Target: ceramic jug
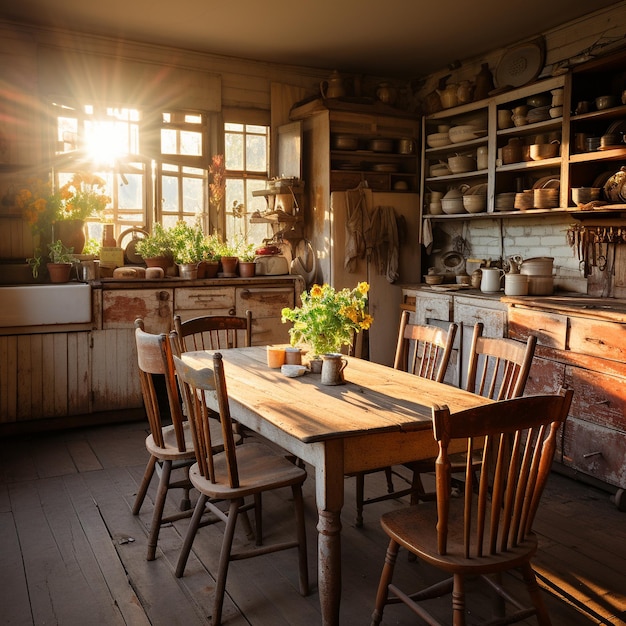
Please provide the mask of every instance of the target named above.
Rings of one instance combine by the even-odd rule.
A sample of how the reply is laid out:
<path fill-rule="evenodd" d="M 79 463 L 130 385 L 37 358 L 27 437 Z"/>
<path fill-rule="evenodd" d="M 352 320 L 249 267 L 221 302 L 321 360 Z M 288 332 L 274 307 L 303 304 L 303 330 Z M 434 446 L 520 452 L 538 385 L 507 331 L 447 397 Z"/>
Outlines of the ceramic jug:
<path fill-rule="evenodd" d="M 322 355 L 321 383 L 327 385 L 337 385 L 345 383 L 343 372 L 347 364 L 347 360 L 339 353 L 331 353 Z"/>
<path fill-rule="evenodd" d="M 472 102 L 474 89 L 474 85 L 468 80 L 463 80 L 458 84 L 457 95 L 458 103 L 462 104 Z"/>
<path fill-rule="evenodd" d="M 482 292 L 492 293 L 500 291 L 502 278 L 504 275 L 504 270 L 497 268 L 482 268 L 482 274 L 480 288 Z"/>
<path fill-rule="evenodd" d="M 457 96 L 458 85 L 454 84 L 449 84 L 443 89 L 438 89 L 436 90 L 440 98 L 442 106 L 445 109 L 457 106 L 458 102 L 458 94 Z"/>
<path fill-rule="evenodd" d="M 324 99 L 331 98 L 336 98 L 345 96 L 345 88 L 342 77 L 339 72 L 335 70 L 331 74 L 328 80 L 321 81 L 320 86 L 320 90 L 321 94 Z"/>

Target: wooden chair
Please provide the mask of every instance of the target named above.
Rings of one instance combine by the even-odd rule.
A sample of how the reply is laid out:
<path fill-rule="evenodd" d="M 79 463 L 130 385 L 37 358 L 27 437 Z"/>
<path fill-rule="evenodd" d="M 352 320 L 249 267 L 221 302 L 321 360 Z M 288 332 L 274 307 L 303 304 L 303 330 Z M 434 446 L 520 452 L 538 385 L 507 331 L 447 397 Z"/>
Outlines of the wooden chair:
<path fill-rule="evenodd" d="M 394 367 L 412 373 L 421 377 L 443 382 L 449 362 L 458 324 L 451 323 L 447 331 L 435 326 L 409 324 L 409 311 L 404 310 L 401 315 Z M 387 482 L 387 494 L 367 499 L 364 498 L 365 484 L 365 475 L 379 470 L 356 473 L 356 507 L 357 511 L 356 526 L 363 527 L 363 509 L 365 505 L 390 499 L 411 495 L 412 503 L 416 503 L 418 500 L 431 497 L 426 494 L 421 479 L 420 473 L 433 469 L 421 464 L 404 464 L 412 473 L 412 480 L 407 488 L 399 490 L 394 489 L 392 474 L 406 480 L 402 475 L 394 471 L 390 467 L 384 468 Z"/>
<path fill-rule="evenodd" d="M 180 344 L 180 352 L 223 349 L 241 346 L 248 348 L 251 344 L 252 320 L 251 311 L 246 311 L 245 317 L 209 315 L 182 321 L 179 315 L 174 316 L 174 329 L 178 336 Z M 243 341 L 240 340 L 243 334 Z"/>
<path fill-rule="evenodd" d="M 135 333 L 141 388 L 151 433 L 146 439 L 146 447 L 150 455 L 132 510 L 134 515 L 138 515 L 142 506 L 157 465 L 160 469 L 159 483 L 154 504 L 153 516 L 149 534 L 147 560 L 154 560 L 160 529 L 163 525 L 193 515 L 189 493 L 192 486 L 188 476 L 189 468 L 196 461 L 189 424 L 184 415 L 178 390 L 170 341 L 165 334 L 151 334 L 144 331 L 144 323 L 138 318 L 135 322 Z M 180 506 L 181 512 L 163 516 L 168 490 L 183 488 L 184 496 Z M 163 424 L 167 421 L 161 413 L 156 383 L 156 377 L 164 379 L 171 425 Z M 217 452 L 223 450 L 221 427 L 217 420 L 211 420 L 212 440 Z M 181 468 L 185 473 L 183 479 L 172 481 L 172 472 Z M 242 437 L 236 433 L 235 440 L 239 443 Z"/>
<path fill-rule="evenodd" d="M 436 466 L 436 501 L 387 513 L 381 517 L 382 527 L 390 538 L 371 621 L 372 626 L 380 625 L 385 604 L 403 602 L 430 625 L 440 624 L 421 603 L 452 592 L 453 625 L 464 626 L 466 622 L 465 579 L 480 577 L 503 599 L 497 618 L 491 621 L 479 620 L 481 624 L 513 624 L 536 614 L 540 625 L 551 624 L 530 562 L 537 549 L 537 538 L 532 531 L 532 526 L 549 473 L 555 449 L 557 431 L 566 419 L 574 392 L 561 389 L 557 396 L 528 396 L 497 402 L 451 415 L 446 407 L 433 407 L 433 427 L 439 450 Z M 452 498 L 450 492 L 452 469 L 449 451 L 454 444 L 470 451 L 481 445 L 484 456 L 493 455 L 495 462 L 495 478 L 492 490 L 483 472 L 476 492 L 466 488 L 464 498 Z M 412 594 L 402 591 L 391 582 L 400 546 L 421 560 L 443 571 L 452 577 Z M 520 568 L 533 606 L 525 607 L 504 588 L 501 574 L 514 568 Z M 473 480 L 472 454 L 468 452 L 465 472 L 468 483 Z M 514 612 L 504 618 L 504 600 L 514 606 Z"/>
<path fill-rule="evenodd" d="M 159 532 L 162 525 L 184 517 L 191 517 L 192 511 L 189 496 L 191 485 L 188 476 L 188 471 L 195 459 L 190 430 L 183 416 L 179 400 L 170 345 L 165 334 L 157 335 L 145 332 L 143 321 L 139 318 L 135 322 L 135 335 L 141 388 L 150 431 L 145 443 L 150 456 L 131 513 L 138 515 L 158 463 L 161 469 L 148 542 L 147 560 L 154 560 Z M 163 513 L 168 490 L 182 487 L 185 493 L 180 512 L 163 518 Z M 163 425 L 164 420 L 161 414 L 155 383 L 156 376 L 164 378 L 171 420 L 171 425 Z M 185 478 L 178 481 L 171 481 L 172 470 L 181 468 L 185 471 Z"/>
<path fill-rule="evenodd" d="M 485 327 L 482 322 L 475 323 L 469 358 L 466 390 L 497 400 L 512 399 L 522 395 L 527 381 L 537 341 L 536 336 L 530 334 L 526 343 L 506 338 L 490 338 L 481 336 Z"/>
<path fill-rule="evenodd" d="M 216 579 L 216 586 L 212 622 L 216 626 L 220 624 L 228 567 L 231 560 L 237 560 L 297 547 L 299 558 L 299 586 L 302 595 L 307 595 L 309 590 L 302 486 L 307 472 L 260 443 L 249 443 L 235 447 L 222 354 L 216 353 L 213 358 L 213 368 L 196 370 L 174 355 L 175 366 L 182 388 L 186 405 L 190 408 L 189 415 L 197 461 L 190 470 L 190 481 L 200 493 L 183 545 L 176 569 L 176 577 L 182 576 L 203 511 L 207 507 L 226 524 Z M 245 497 L 285 487 L 291 487 L 295 511 L 297 536 L 294 540 L 233 552 L 232 545 L 238 517 L 242 512 Z M 207 424 L 206 392 L 216 393 L 224 443 L 224 452 L 217 454 L 213 452 L 213 442 Z M 213 500 L 225 501 L 230 504 L 226 513 Z"/>

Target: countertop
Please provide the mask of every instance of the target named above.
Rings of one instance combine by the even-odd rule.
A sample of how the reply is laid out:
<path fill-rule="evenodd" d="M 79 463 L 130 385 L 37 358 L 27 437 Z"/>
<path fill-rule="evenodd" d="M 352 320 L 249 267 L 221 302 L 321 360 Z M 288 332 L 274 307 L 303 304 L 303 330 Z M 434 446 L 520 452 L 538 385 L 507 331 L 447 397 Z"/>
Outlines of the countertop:
<path fill-rule="evenodd" d="M 402 288 L 419 290 L 421 292 L 436 294 L 444 293 L 454 296 L 469 296 L 478 299 L 498 300 L 504 304 L 539 309 L 556 313 L 570 314 L 590 318 L 616 322 L 626 323 L 626 299 L 592 297 L 582 293 L 558 292 L 549 296 L 505 296 L 503 292 L 495 293 L 484 293 L 477 289 L 454 289 L 455 285 L 451 285 L 449 290 L 442 290 L 423 284 L 406 284 Z"/>

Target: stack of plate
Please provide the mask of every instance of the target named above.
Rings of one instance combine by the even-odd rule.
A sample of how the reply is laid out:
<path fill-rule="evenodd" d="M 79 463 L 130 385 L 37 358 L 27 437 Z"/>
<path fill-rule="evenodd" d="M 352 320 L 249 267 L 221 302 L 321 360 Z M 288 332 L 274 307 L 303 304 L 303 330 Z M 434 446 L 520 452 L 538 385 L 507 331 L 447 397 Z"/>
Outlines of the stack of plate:
<path fill-rule="evenodd" d="M 514 208 L 520 210 L 525 210 L 533 208 L 533 203 L 534 199 L 532 190 L 528 190 L 523 192 L 515 194 Z"/>
<path fill-rule="evenodd" d="M 495 210 L 504 211 L 514 210 L 516 208 L 515 206 L 516 192 L 505 192 L 496 195 L 495 200 Z"/>
<path fill-rule="evenodd" d="M 533 204 L 535 208 L 545 209 L 556 208 L 559 204 L 559 190 L 550 188 L 533 189 Z"/>
<path fill-rule="evenodd" d="M 527 122 L 529 124 L 547 120 L 550 119 L 550 106 L 535 107 L 529 110 L 527 116 Z"/>

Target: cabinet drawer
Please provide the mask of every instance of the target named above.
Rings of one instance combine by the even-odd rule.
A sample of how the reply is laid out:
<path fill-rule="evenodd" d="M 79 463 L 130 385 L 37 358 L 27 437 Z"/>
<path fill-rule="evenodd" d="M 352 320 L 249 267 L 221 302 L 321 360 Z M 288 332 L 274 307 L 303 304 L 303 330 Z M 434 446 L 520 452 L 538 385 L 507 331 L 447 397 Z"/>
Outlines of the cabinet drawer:
<path fill-rule="evenodd" d="M 173 289 L 129 289 L 127 290 L 107 290 L 103 291 L 102 317 L 104 330 L 112 329 L 133 328 L 135 319 L 142 318 L 147 332 L 154 333 L 168 332 L 172 329 L 173 311 Z"/>
<path fill-rule="evenodd" d="M 415 302 L 415 323 L 420 324 L 427 324 L 432 320 L 451 321 L 452 300 L 449 296 L 435 295 L 429 295 L 417 294 Z"/>
<path fill-rule="evenodd" d="M 542 311 L 522 309 L 515 307 L 510 307 L 508 313 L 508 329 L 510 338 L 521 340 L 526 340 L 531 333 L 537 337 L 537 344 L 563 350 L 566 348 L 568 320 L 567 316 L 547 313 Z"/>
<path fill-rule="evenodd" d="M 626 464 L 624 460 L 626 456 L 626 433 L 571 417 L 565 422 L 563 445 L 563 464 L 599 480 L 621 488 L 626 488 Z"/>
<path fill-rule="evenodd" d="M 569 349 L 575 352 L 622 362 L 626 361 L 626 324 L 574 317 L 570 317 L 570 328 Z"/>
<path fill-rule="evenodd" d="M 608 427 L 626 431 L 626 379 L 578 367 L 567 366 L 565 370 L 565 384 L 575 390 L 570 413 L 580 419 Z"/>
<path fill-rule="evenodd" d="M 293 308 L 295 299 L 293 288 L 275 287 L 266 287 L 262 288 L 236 288 L 236 308 L 239 315 L 243 315 L 247 309 L 252 310 L 253 320 L 258 319 L 271 317 L 275 317 L 280 325 L 280 320 L 282 309 L 286 307 Z"/>
<path fill-rule="evenodd" d="M 506 320 L 506 311 L 491 309 L 473 305 L 468 305 L 455 302 L 454 313 L 454 321 L 461 325 L 473 327 L 477 322 L 482 322 L 484 325 L 483 335 L 489 337 L 503 337 L 505 332 Z"/>
<path fill-rule="evenodd" d="M 202 315 L 215 314 L 220 314 L 225 315 L 234 313 L 235 305 L 235 288 L 231 287 L 217 288 L 212 287 L 203 289 L 193 288 L 177 288 L 175 291 L 175 309 L 177 313 L 186 310 L 202 310 Z"/>

